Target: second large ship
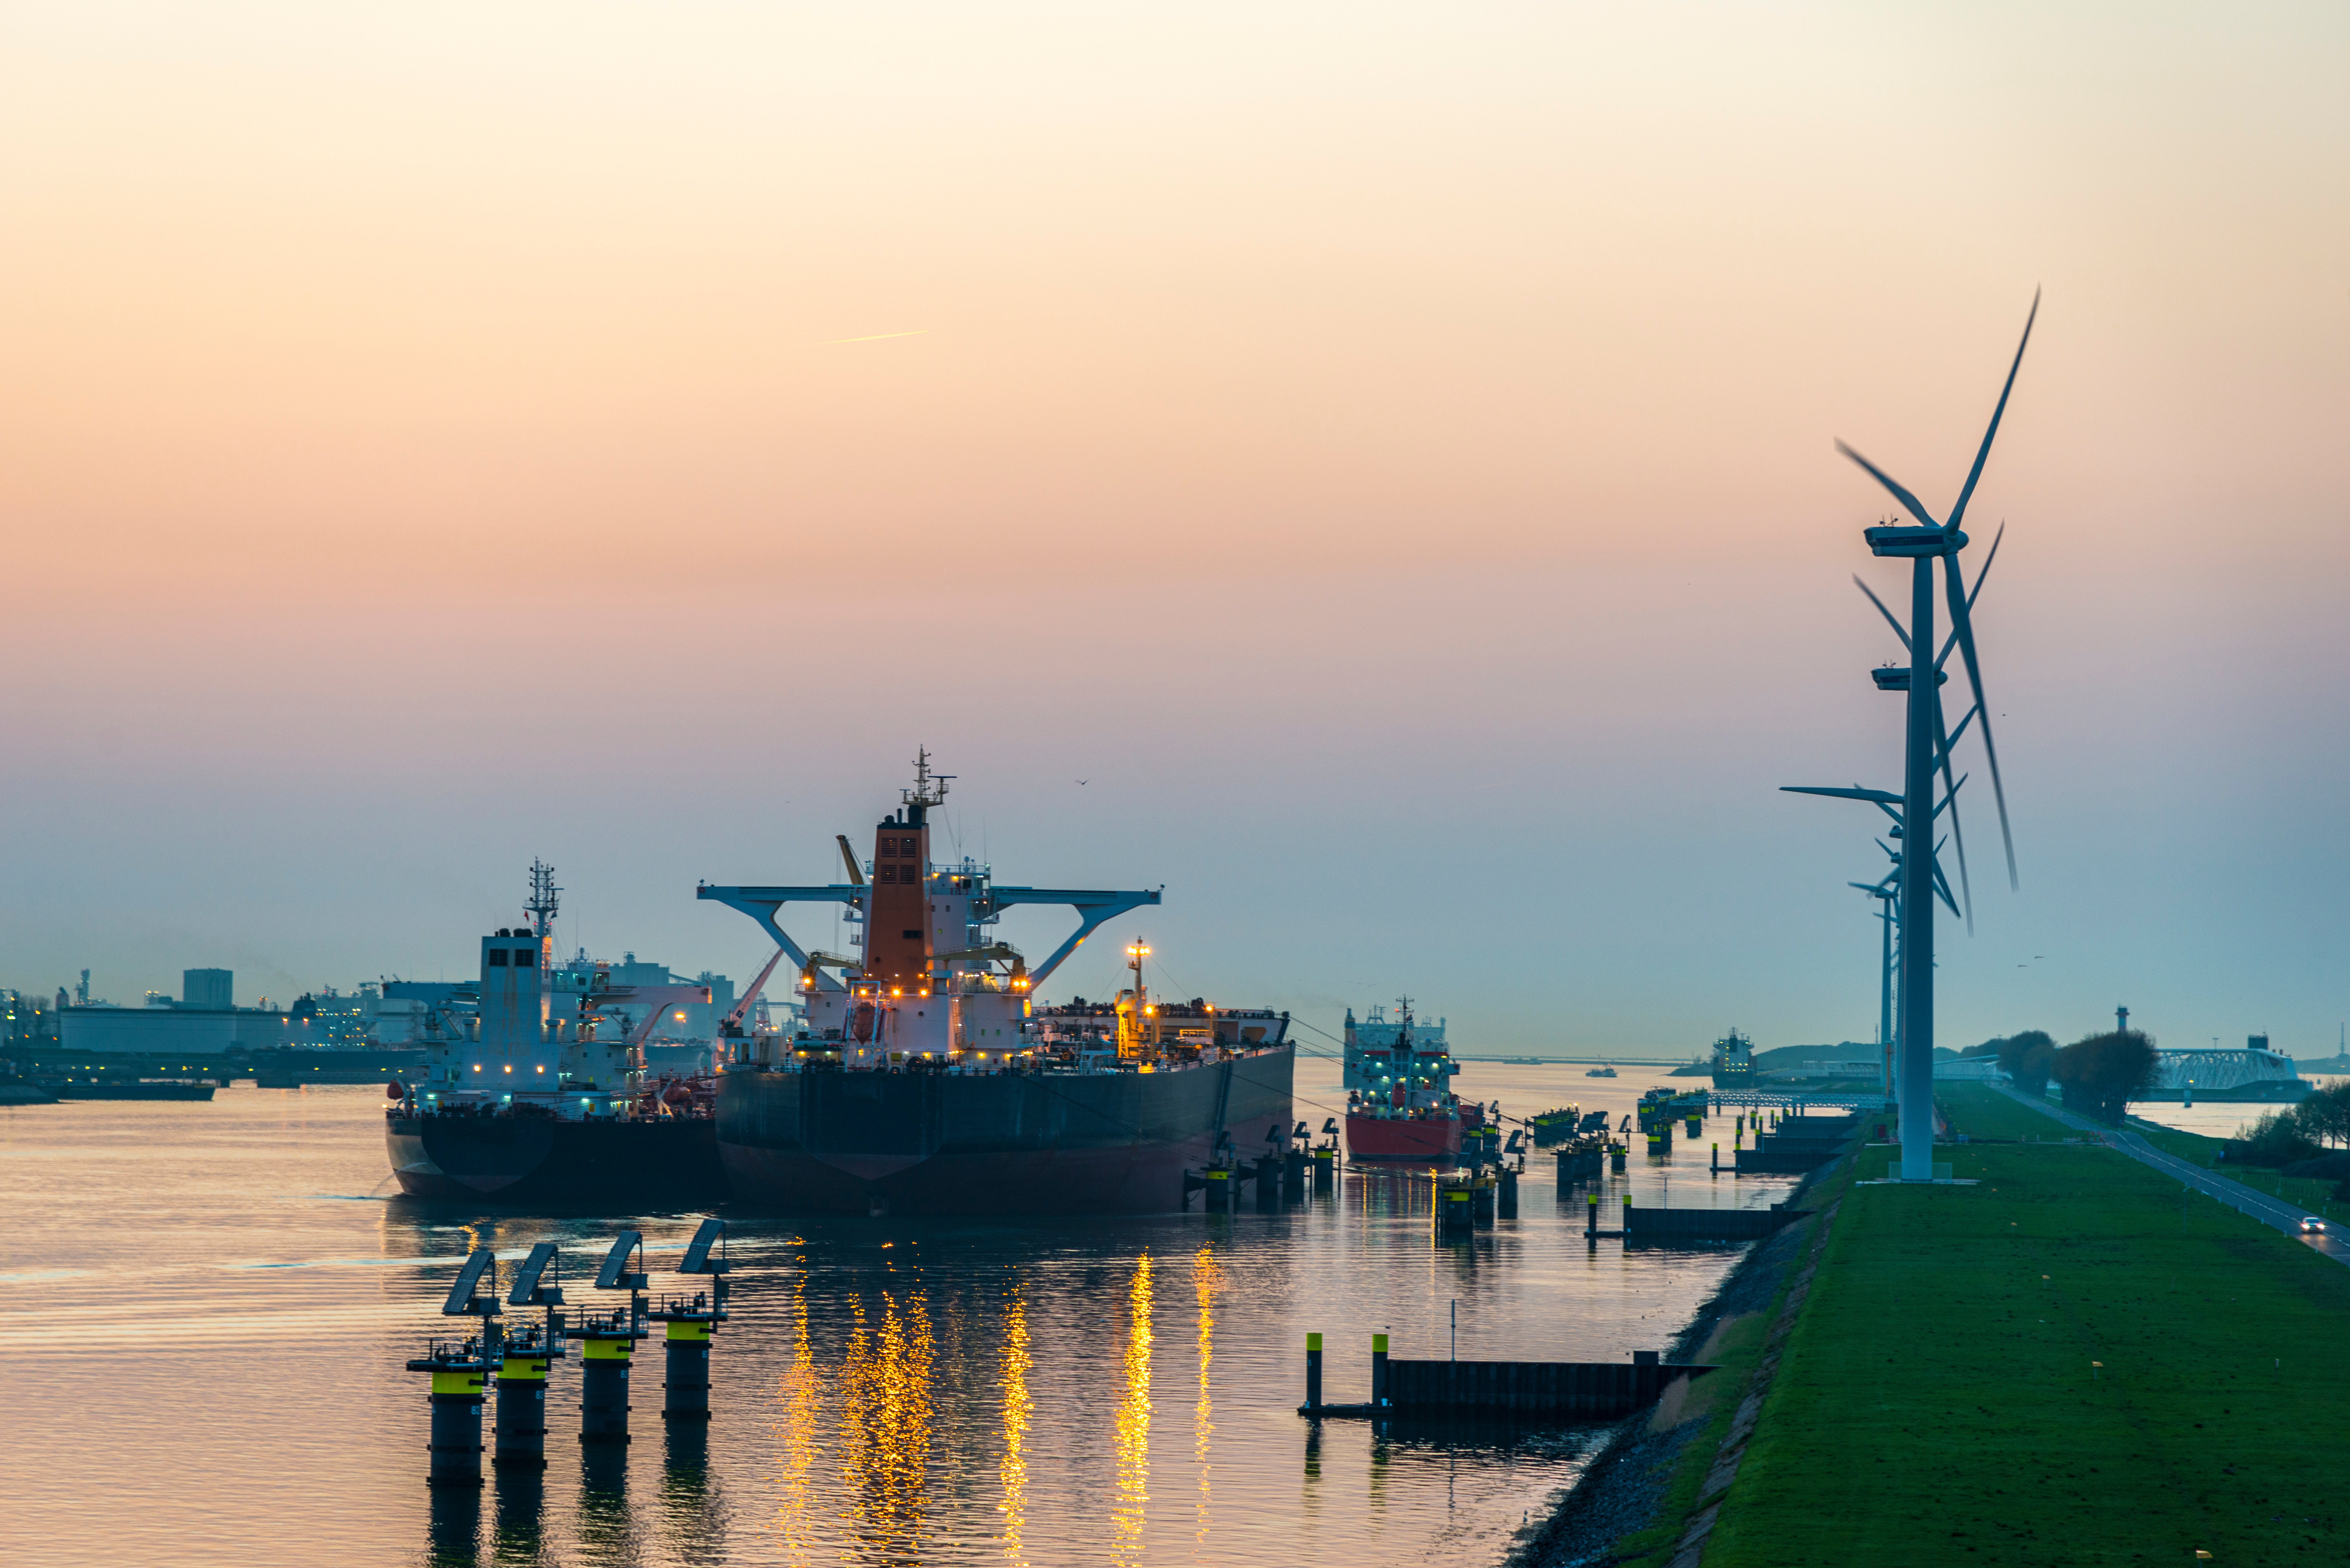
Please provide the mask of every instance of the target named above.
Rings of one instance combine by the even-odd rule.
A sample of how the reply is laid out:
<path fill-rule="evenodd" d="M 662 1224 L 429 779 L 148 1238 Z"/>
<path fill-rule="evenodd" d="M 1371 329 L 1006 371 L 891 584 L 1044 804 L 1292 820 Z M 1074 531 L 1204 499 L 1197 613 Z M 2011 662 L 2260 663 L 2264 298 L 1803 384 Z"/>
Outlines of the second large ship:
<path fill-rule="evenodd" d="M 1348 1096 L 1345 1136 L 1350 1161 L 1451 1165 L 1459 1160 L 1466 1131 L 1482 1123 L 1482 1108 L 1463 1106 L 1451 1086 L 1461 1067 L 1450 1054 L 1442 1018 L 1432 1026 L 1414 1018 L 1409 997 L 1400 999 L 1392 1021 L 1379 1005 L 1371 1008 L 1368 1018 L 1358 1024 L 1350 1007 L 1345 1024 L 1343 1070 Z"/>
<path fill-rule="evenodd" d="M 775 1212 L 871 1214 L 1142 1213 L 1176 1210 L 1204 1169 L 1288 1142 L 1294 1062 L 1285 1013 L 1153 1001 L 1144 981 L 1145 947 L 1128 949 L 1136 982 L 1109 1003 L 1035 1004 L 1033 992 L 1104 921 L 1159 900 L 1159 892 L 1004 887 L 979 862 L 932 860 L 930 823 L 951 776 L 931 773 L 924 753 L 899 809 L 878 824 L 868 864 L 841 838 L 847 882 L 809 887 L 702 887 L 697 895 L 749 914 L 799 967 L 800 1023 L 793 1033 L 729 1041 L 715 1097 L 718 1149 L 738 1203 Z M 1034 971 L 993 929 L 1003 910 L 1026 904 L 1075 909 L 1079 927 Z M 836 907 L 857 933 L 856 952 L 842 956 L 803 948 L 780 923 L 786 906 L 810 903 Z"/>

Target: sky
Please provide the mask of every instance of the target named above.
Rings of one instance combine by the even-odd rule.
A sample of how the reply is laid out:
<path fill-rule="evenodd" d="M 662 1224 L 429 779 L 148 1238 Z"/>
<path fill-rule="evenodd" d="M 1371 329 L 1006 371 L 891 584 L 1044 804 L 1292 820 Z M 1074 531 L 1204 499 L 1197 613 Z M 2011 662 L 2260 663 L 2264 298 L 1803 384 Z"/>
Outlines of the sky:
<path fill-rule="evenodd" d="M 1870 807 L 1778 794 L 1782 784 L 1898 785 L 1899 706 L 1866 676 L 1896 645 L 1849 579 L 1899 590 L 1859 535 L 1889 504 L 1833 447 L 1844 438 L 1944 508 L 1971 459 L 2036 289 L 2042 311 L 1970 528 L 2009 533 L 1976 615 L 2021 876 L 2007 888 L 1975 741 L 1962 744 L 1975 928 L 1941 927 L 1940 1040 L 2095 1030 L 2122 1004 L 2161 1042 L 2331 1053 L 2350 1007 L 2343 439 L 2350 394 L 2350 15 L 2333 5 L 1057 5 L 17 4 L 0 16 L 0 984 L 135 1000 L 197 966 L 234 968 L 238 1000 L 470 971 L 479 935 L 516 919 L 535 856 L 557 866 L 564 944 L 747 977 L 767 956 L 751 921 L 692 897 L 695 882 L 822 882 L 898 798 L 919 745 L 956 778 L 940 839 L 1016 884 L 1166 889 L 1062 968 L 1047 993 L 1111 992 L 1123 940 L 1144 935 L 1174 992 L 1294 1010 L 1313 1028 L 1408 991 L 1469 1052 L 1693 1053 L 1734 1024 L 1762 1046 L 1872 1037 L 1877 1002 Z M 1024 910 L 1005 933 L 1041 957 L 1067 922 Z"/>

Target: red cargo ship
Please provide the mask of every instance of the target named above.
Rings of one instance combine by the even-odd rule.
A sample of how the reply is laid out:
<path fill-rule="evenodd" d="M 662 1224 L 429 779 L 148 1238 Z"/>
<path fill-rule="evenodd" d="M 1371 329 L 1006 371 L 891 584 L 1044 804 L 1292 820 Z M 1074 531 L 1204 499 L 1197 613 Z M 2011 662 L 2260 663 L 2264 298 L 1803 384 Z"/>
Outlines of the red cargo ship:
<path fill-rule="evenodd" d="M 1414 1019 L 1409 997 L 1399 999 L 1395 1019 L 1387 1018 L 1384 1008 L 1376 1006 L 1359 1025 L 1349 1009 L 1346 1023 L 1344 1065 L 1348 1099 L 1345 1138 L 1349 1160 L 1451 1166 L 1458 1163 L 1464 1132 L 1482 1117 L 1461 1107 L 1449 1085 L 1460 1064 L 1450 1057 L 1441 1018 L 1432 1027 Z"/>

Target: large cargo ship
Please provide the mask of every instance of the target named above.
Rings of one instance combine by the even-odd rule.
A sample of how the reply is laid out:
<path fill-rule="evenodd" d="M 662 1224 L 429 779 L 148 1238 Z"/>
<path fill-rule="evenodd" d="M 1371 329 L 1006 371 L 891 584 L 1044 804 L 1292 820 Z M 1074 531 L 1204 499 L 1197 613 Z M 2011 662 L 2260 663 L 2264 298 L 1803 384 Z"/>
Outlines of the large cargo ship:
<path fill-rule="evenodd" d="M 1414 1018 L 1409 997 L 1399 1000 L 1396 1016 L 1389 1020 L 1383 1006 L 1374 1006 L 1360 1024 L 1349 1008 L 1344 1035 L 1344 1085 L 1348 1093 L 1346 1139 L 1349 1160 L 1445 1165 L 1458 1164 L 1464 1131 L 1483 1122 L 1481 1108 L 1463 1107 L 1450 1085 L 1461 1064 L 1451 1057 L 1442 1018 L 1431 1026 Z"/>
<path fill-rule="evenodd" d="M 1207 1168 L 1289 1142 L 1294 1059 L 1285 1012 L 1154 1002 L 1143 980 L 1149 950 L 1138 940 L 1128 951 L 1136 982 L 1109 1003 L 1039 1006 L 1034 992 L 1105 920 L 1159 901 L 1159 892 L 1005 887 L 977 860 L 933 861 L 930 823 L 951 776 L 931 773 L 924 753 L 899 808 L 877 825 L 869 863 L 841 838 L 846 882 L 802 887 L 702 886 L 697 894 L 752 916 L 799 968 L 800 1020 L 793 1033 L 725 1041 L 716 1095 L 717 1148 L 738 1203 L 775 1212 L 869 1214 L 1145 1213 L 1180 1210 Z M 1079 927 L 1035 969 L 993 929 L 1005 909 L 1026 904 L 1070 907 Z M 857 936 L 851 955 L 804 950 L 779 921 L 786 906 L 812 903 L 838 909 Z"/>
<path fill-rule="evenodd" d="M 659 1078 L 645 1070 L 642 1041 L 673 1005 L 710 1000 L 702 986 L 611 985 L 607 965 L 556 963 L 551 935 L 557 894 L 551 867 L 534 864 L 528 927 L 502 928 L 482 939 L 479 988 L 427 1012 L 421 1023 L 426 1063 L 417 1078 L 390 1089 L 386 1138 L 394 1176 L 407 1196 L 473 1204 L 630 1211 L 708 1206 L 725 1198 L 708 1084 Z"/>

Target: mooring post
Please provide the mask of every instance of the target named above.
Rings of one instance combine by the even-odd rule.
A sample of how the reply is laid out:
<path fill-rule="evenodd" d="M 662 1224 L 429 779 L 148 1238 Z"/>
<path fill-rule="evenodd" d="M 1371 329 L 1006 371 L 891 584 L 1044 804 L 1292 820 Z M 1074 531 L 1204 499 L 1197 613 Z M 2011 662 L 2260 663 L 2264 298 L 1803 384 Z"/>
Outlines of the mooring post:
<path fill-rule="evenodd" d="M 1719 1144 L 1717 1140 L 1711 1145 L 1711 1170 L 1717 1174 L 1720 1168 L 1719 1151 Z"/>
<path fill-rule="evenodd" d="M 1334 1191 L 1338 1152 L 1333 1147 L 1321 1147 L 1313 1150 L 1313 1189 L 1316 1194 Z"/>
<path fill-rule="evenodd" d="M 1223 1168 L 1211 1167 L 1206 1171 L 1205 1209 L 1210 1213 L 1230 1213 L 1232 1209 L 1232 1191 L 1231 1172 Z"/>
<path fill-rule="evenodd" d="M 580 1443 L 588 1446 L 629 1444 L 629 1380 L 634 1344 L 644 1337 L 646 1274 L 627 1271 L 631 1253 L 641 1250 L 641 1233 L 629 1229 L 619 1233 L 594 1283 L 598 1290 L 627 1290 L 631 1296 L 629 1304 L 602 1316 L 591 1314 L 567 1335 L 583 1340 Z"/>
<path fill-rule="evenodd" d="M 494 1365 L 480 1340 L 469 1340 L 459 1345 L 432 1345 L 428 1357 L 408 1361 L 408 1369 L 431 1373 L 428 1485 L 434 1487 L 479 1487 L 482 1483 L 482 1414 L 486 1379 Z"/>
<path fill-rule="evenodd" d="M 1440 1224 L 1446 1232 L 1473 1230 L 1470 1189 L 1461 1186 L 1444 1188 L 1440 1194 Z"/>
<path fill-rule="evenodd" d="M 1598 1226 L 1600 1197 L 1597 1193 L 1591 1193 L 1587 1199 L 1586 1218 L 1586 1235 L 1595 1238 Z"/>
<path fill-rule="evenodd" d="M 1620 1174 L 1627 1171 L 1629 1148 L 1627 1145 L 1612 1143 L 1609 1147 L 1609 1165 L 1612 1171 Z"/>
<path fill-rule="evenodd" d="M 1518 1170 L 1504 1167 L 1500 1174 L 1499 1213 L 1501 1218 L 1516 1219 L 1518 1211 Z"/>
<path fill-rule="evenodd" d="M 697 1293 L 690 1301 L 670 1298 L 648 1316 L 666 1324 L 663 1419 L 669 1422 L 705 1422 L 709 1420 L 709 1372 L 714 1328 L 729 1319 L 726 1308 L 731 1264 L 723 1255 L 724 1221 L 714 1218 L 702 1220 L 677 1270 L 681 1274 L 710 1274 L 714 1280 L 710 1293 Z M 713 1246 L 722 1248 L 721 1257 L 710 1256 Z"/>
<path fill-rule="evenodd" d="M 505 1303 L 511 1306 L 536 1306 L 545 1309 L 545 1322 L 505 1340 L 499 1369 L 494 1465 L 505 1469 L 527 1470 L 545 1469 L 546 1398 L 550 1361 L 564 1357 L 563 1293 L 555 1282 L 559 1272 L 558 1249 L 555 1242 L 537 1242 L 513 1279 Z"/>
<path fill-rule="evenodd" d="M 1319 1333 L 1308 1333 L 1306 1336 L 1306 1389 L 1305 1403 L 1309 1410 L 1318 1410 L 1323 1403 L 1323 1335 Z"/>
<path fill-rule="evenodd" d="M 477 1487 L 481 1486 L 482 1418 L 488 1377 L 500 1367 L 502 1344 L 495 1295 L 481 1296 L 477 1288 L 494 1268 L 494 1251 L 484 1247 L 470 1251 L 442 1308 L 443 1316 L 479 1316 L 483 1321 L 479 1334 L 457 1344 L 432 1342 L 426 1357 L 407 1361 L 407 1369 L 431 1374 L 428 1484 L 436 1487 Z"/>
<path fill-rule="evenodd" d="M 545 1469 L 545 1404 L 550 1357 L 562 1355 L 560 1345 L 551 1346 L 540 1338 L 540 1330 L 532 1327 L 504 1345 L 496 1382 L 495 1446 L 492 1462 L 499 1468 Z"/>
<path fill-rule="evenodd" d="M 1382 1333 L 1372 1335 L 1372 1404 L 1376 1407 L 1385 1407 L 1388 1400 L 1388 1335 Z"/>

